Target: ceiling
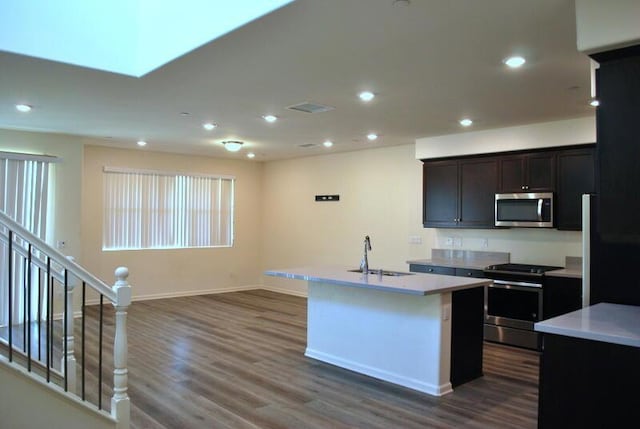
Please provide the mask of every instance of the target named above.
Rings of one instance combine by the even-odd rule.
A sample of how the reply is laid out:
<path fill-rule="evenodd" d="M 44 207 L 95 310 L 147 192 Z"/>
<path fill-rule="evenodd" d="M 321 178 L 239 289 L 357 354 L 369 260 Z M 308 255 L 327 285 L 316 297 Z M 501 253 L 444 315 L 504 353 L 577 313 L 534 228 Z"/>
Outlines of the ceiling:
<path fill-rule="evenodd" d="M 576 50 L 574 1 L 566 0 L 412 0 L 407 7 L 390 0 L 298 0 L 247 24 L 138 78 L 0 51 L 0 128 L 60 133 L 89 137 L 92 144 L 244 159 L 247 152 L 256 152 L 255 162 L 412 143 L 417 138 L 594 115 L 590 104 L 590 66 L 588 57 Z M 286 107 L 303 102 L 315 102 L 335 108 L 322 113 L 303 113 Z M 518 70 L 507 69 L 501 61 L 515 52 L 527 58 L 527 63 Z M 245 141 L 242 152 L 226 153 L 220 142 L 228 139 Z M 376 93 L 375 100 L 365 104 L 356 95 L 364 89 Z M 34 106 L 29 114 L 16 112 L 16 102 Z M 457 121 L 465 116 L 474 120 L 473 126 L 463 129 Z M 280 120 L 270 124 L 261 119 L 263 114 L 275 114 Z M 203 130 L 202 123 L 210 121 L 219 125 L 212 131 Z M 381 136 L 375 141 L 368 141 L 366 135 L 373 131 Z M 135 143 L 139 138 L 149 142 L 145 148 L 138 148 Z M 334 142 L 332 149 L 321 146 L 327 138 Z"/>

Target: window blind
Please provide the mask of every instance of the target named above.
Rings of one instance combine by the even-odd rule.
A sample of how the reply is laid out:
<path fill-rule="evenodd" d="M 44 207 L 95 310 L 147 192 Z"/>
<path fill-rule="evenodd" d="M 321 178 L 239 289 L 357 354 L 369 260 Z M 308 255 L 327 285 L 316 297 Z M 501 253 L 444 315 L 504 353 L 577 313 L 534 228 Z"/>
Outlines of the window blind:
<path fill-rule="evenodd" d="M 105 168 L 104 173 L 104 205 L 103 250 L 170 248 L 211 247 L 233 246 L 233 215 L 235 178 L 226 176 L 192 175 L 165 172 L 139 171 Z"/>

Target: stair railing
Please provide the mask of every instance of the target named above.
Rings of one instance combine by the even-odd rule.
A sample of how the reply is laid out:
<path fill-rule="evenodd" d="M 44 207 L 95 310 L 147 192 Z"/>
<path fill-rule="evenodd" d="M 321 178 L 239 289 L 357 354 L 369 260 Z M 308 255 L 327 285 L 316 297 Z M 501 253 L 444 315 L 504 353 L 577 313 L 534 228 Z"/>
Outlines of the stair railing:
<path fill-rule="evenodd" d="M 101 411 L 107 411 L 103 403 L 103 396 L 112 390 L 110 413 L 121 429 L 129 428 L 130 419 L 130 402 L 128 394 L 127 343 L 126 319 L 131 300 L 131 288 L 127 280 L 129 273 L 125 266 L 115 269 L 116 284 L 110 286 L 27 230 L 0 210 L 0 275 L 5 278 L 5 304 L 5 327 L 0 320 L 0 345 L 4 344 L 4 353 L 9 362 L 23 366 L 32 376 L 41 378 L 60 387 Z M 81 310 L 74 320 L 74 291 L 80 282 L 82 286 Z M 104 364 L 112 365 L 113 386 L 108 386 L 103 380 Z M 18 288 L 23 288 L 22 304 L 16 305 L 14 297 Z M 114 309 L 107 315 L 104 304 L 105 297 L 112 305 Z M 56 304 L 64 306 L 62 313 L 55 313 Z M 112 355 L 104 357 L 104 351 L 112 347 Z M 105 344 L 105 336 L 113 339 L 112 344 Z M 78 335 L 80 339 L 79 351 L 76 340 Z M 88 301 L 99 305 L 87 305 Z M 87 328 L 92 321 L 95 326 Z M 59 364 L 54 357 L 60 357 Z"/>

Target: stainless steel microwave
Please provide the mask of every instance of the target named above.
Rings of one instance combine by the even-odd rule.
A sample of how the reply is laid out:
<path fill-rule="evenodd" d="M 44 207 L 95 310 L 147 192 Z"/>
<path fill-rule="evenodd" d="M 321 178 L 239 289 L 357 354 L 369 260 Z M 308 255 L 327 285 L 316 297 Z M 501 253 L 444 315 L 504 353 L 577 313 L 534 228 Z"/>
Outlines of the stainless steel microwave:
<path fill-rule="evenodd" d="M 553 193 L 504 193 L 495 195 L 495 226 L 510 227 L 541 227 L 550 228 L 554 227 L 553 222 L 554 217 L 553 204 Z"/>

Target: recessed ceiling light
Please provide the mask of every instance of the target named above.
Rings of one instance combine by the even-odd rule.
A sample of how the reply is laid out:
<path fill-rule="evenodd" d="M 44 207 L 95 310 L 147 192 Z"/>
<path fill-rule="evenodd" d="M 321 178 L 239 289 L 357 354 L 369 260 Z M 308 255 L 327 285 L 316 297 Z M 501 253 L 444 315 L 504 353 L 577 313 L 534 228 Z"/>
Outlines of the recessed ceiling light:
<path fill-rule="evenodd" d="M 204 129 L 210 131 L 216 128 L 217 126 L 217 124 L 211 123 L 204 123 L 203 126 Z"/>
<path fill-rule="evenodd" d="M 243 142 L 237 141 L 224 141 L 222 143 L 227 151 L 234 152 L 236 152 L 240 150 L 243 144 Z"/>
<path fill-rule="evenodd" d="M 148 142 L 141 140 L 137 142 L 137 145 L 141 147 L 143 147 L 147 145 L 147 143 Z"/>
<path fill-rule="evenodd" d="M 18 104 L 14 107 L 19 111 L 25 113 L 29 112 L 32 110 L 32 106 L 25 104 Z"/>
<path fill-rule="evenodd" d="M 328 148 L 333 146 L 333 142 L 329 140 L 327 140 L 323 142 L 323 146 Z"/>
<path fill-rule="evenodd" d="M 270 123 L 276 122 L 278 118 L 276 116 L 272 115 L 264 115 L 263 118 L 266 121 Z"/>
<path fill-rule="evenodd" d="M 247 154 L 247 156 L 248 158 L 253 159 L 255 156 L 255 154 L 251 152 Z"/>
<path fill-rule="evenodd" d="M 378 135 L 374 133 L 371 133 L 367 135 L 367 139 L 371 141 L 373 141 L 377 139 L 378 137 Z"/>
<path fill-rule="evenodd" d="M 371 101 L 374 97 L 375 99 L 375 94 L 369 91 L 363 91 L 358 95 L 361 100 L 366 102 Z"/>
<path fill-rule="evenodd" d="M 461 126 L 466 127 L 467 127 L 473 124 L 473 122 L 472 120 L 468 118 L 465 118 L 459 121 L 459 122 Z"/>
<path fill-rule="evenodd" d="M 592 99 L 589 104 L 593 107 L 598 107 L 600 104 L 599 100 L 595 99 Z"/>
<path fill-rule="evenodd" d="M 504 60 L 504 62 L 508 67 L 513 68 L 518 68 L 525 64 L 526 61 L 524 57 L 518 56 L 513 56 Z"/>

